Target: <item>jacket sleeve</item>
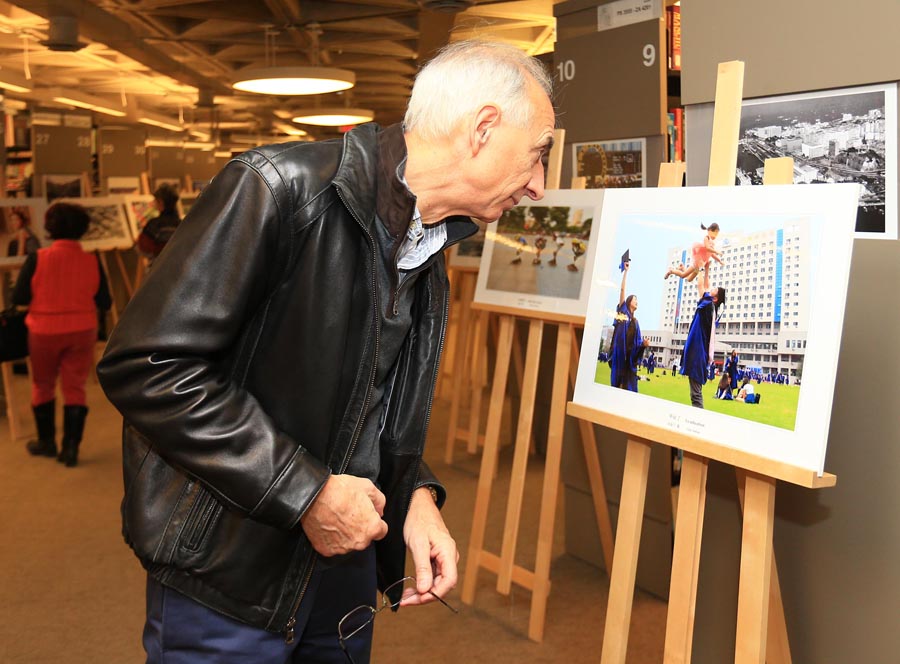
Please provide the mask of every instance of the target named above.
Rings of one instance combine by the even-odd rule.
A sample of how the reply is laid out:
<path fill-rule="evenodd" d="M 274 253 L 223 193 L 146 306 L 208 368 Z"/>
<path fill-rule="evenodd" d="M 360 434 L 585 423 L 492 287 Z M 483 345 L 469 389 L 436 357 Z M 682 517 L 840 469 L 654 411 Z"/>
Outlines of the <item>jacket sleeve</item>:
<path fill-rule="evenodd" d="M 136 293 L 111 336 L 105 354 L 98 366 L 100 382 L 111 402 L 169 463 L 201 481 L 223 504 L 260 522 L 284 529 L 293 528 L 329 477 L 329 470 L 299 443 L 277 429 L 257 400 L 230 373 L 231 361 L 259 321 L 278 260 L 279 243 L 289 243 L 288 204 L 284 191 L 275 192 L 257 170 L 268 167 L 262 162 L 255 166 L 237 160 L 224 167 L 195 206 L 188 221 L 182 223 L 143 286 Z"/>
<path fill-rule="evenodd" d="M 419 474 L 417 482 L 414 488 L 415 490 L 424 486 L 429 487 L 433 487 L 437 493 L 437 504 L 439 508 L 442 508 L 447 498 L 447 494 L 446 489 L 434 474 L 424 460 L 420 464 Z"/>

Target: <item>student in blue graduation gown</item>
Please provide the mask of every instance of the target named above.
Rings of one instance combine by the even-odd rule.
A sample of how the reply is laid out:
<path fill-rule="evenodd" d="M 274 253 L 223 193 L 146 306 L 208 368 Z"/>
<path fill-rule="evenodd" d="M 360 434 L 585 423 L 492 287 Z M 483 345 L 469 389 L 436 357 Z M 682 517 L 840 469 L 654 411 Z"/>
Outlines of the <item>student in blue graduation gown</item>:
<path fill-rule="evenodd" d="M 613 335 L 611 349 L 611 385 L 637 393 L 637 372 L 644 350 L 649 344 L 649 340 L 643 339 L 635 314 L 638 304 L 637 296 L 633 294 L 625 297 L 626 280 L 631 261 L 623 261 L 620 267 L 623 271 L 619 301 L 613 329 Z"/>
<path fill-rule="evenodd" d="M 725 365 L 724 371 L 729 377 L 729 389 L 732 391 L 738 388 L 738 371 L 739 357 L 735 349 L 733 350 Z"/>
<path fill-rule="evenodd" d="M 720 287 L 711 292 L 708 286 L 708 279 L 704 279 L 706 288 L 699 300 L 690 326 L 684 348 L 682 361 L 681 374 L 689 377 L 691 399 L 691 403 L 693 407 L 703 408 L 702 387 L 707 379 L 707 369 L 710 358 L 711 345 L 714 344 L 714 327 L 719 308 L 725 301 L 725 289 Z"/>

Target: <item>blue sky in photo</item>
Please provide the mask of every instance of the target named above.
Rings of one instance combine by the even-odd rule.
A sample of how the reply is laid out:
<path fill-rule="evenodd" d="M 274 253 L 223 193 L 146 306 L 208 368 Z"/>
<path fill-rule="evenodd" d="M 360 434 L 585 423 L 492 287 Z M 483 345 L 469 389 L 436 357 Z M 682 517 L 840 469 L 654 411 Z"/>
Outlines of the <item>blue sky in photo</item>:
<path fill-rule="evenodd" d="M 622 275 L 618 268 L 620 258 L 627 248 L 630 252 L 631 264 L 626 285 L 626 296 L 635 293 L 638 297 L 637 317 L 643 330 L 660 330 L 660 319 L 665 283 L 663 276 L 667 268 L 667 259 L 670 248 L 680 246 L 687 251 L 690 261 L 690 248 L 693 243 L 702 241 L 706 233 L 699 226 L 717 222 L 721 228 L 716 242 L 717 249 L 722 250 L 730 234 L 750 234 L 761 231 L 780 228 L 801 218 L 794 214 L 747 215 L 742 214 L 622 214 L 618 220 L 614 241 L 613 264 L 601 267 L 598 273 L 615 285 L 608 292 L 604 309 L 613 313 L 617 304 Z M 810 288 L 817 268 L 818 247 L 823 224 L 812 215 L 808 215 L 810 246 Z M 684 288 L 696 295 L 697 289 L 696 282 L 684 282 Z M 611 318 L 605 317 L 604 324 L 611 324 Z M 668 278 L 674 280 L 680 278 L 674 275 Z"/>

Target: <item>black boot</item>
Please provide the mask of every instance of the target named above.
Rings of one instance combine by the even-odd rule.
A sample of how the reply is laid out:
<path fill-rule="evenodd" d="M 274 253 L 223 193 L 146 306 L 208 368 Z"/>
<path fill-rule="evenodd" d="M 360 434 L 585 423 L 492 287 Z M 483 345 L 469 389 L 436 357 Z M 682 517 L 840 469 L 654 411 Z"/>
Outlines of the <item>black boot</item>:
<path fill-rule="evenodd" d="M 77 465 L 78 448 L 81 441 L 88 407 L 79 405 L 66 405 L 64 407 L 62 448 L 57 459 L 68 467 L 73 467 Z"/>
<path fill-rule="evenodd" d="M 32 407 L 36 424 L 37 432 L 37 440 L 29 441 L 26 445 L 28 451 L 31 455 L 56 457 L 55 428 L 55 399 L 51 401 Z"/>

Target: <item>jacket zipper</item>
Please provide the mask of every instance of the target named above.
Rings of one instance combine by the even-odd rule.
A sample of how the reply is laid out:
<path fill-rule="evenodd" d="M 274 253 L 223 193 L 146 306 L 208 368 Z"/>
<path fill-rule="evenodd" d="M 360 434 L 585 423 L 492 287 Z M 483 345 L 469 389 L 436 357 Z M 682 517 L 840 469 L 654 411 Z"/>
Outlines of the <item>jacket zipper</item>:
<path fill-rule="evenodd" d="M 372 289 L 376 315 L 378 310 L 377 279 L 375 275 L 376 266 L 375 245 L 374 239 L 369 231 L 346 201 L 339 187 L 335 186 L 336 193 L 345 207 L 364 232 L 369 242 L 372 253 Z M 296 624 L 296 615 L 300 607 L 314 569 L 312 562 L 315 556 L 313 551 L 305 580 L 295 601 L 288 621 L 285 627 L 285 644 L 292 644 L 295 636 L 294 631 Z M 375 344 L 374 359 L 365 398 L 363 404 L 362 413 L 366 413 L 374 386 L 380 342 L 380 333 L 376 322 L 374 326 L 375 332 Z M 350 447 L 340 467 L 340 474 L 345 472 L 356 446 L 361 433 L 364 416 L 361 416 L 351 439 Z"/>

